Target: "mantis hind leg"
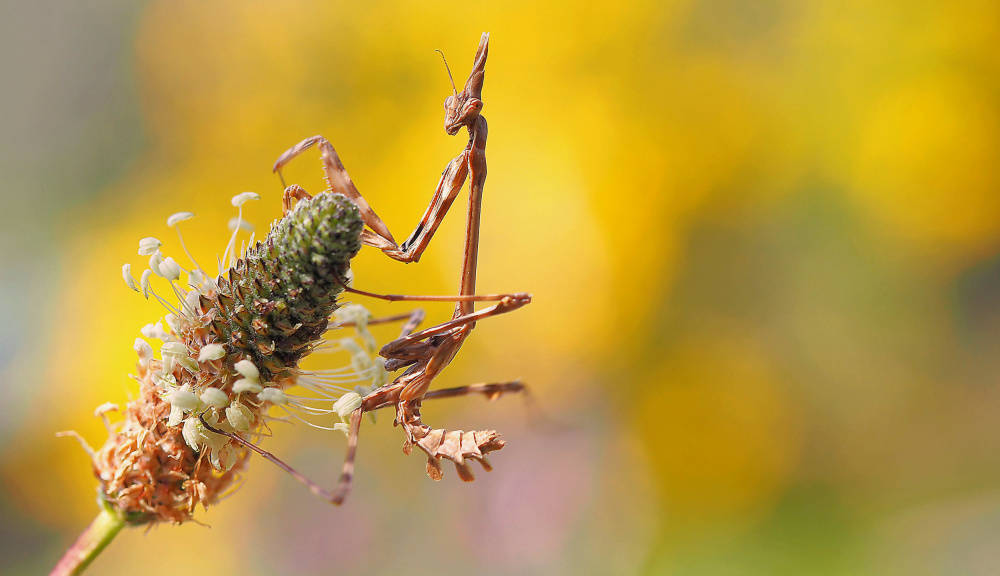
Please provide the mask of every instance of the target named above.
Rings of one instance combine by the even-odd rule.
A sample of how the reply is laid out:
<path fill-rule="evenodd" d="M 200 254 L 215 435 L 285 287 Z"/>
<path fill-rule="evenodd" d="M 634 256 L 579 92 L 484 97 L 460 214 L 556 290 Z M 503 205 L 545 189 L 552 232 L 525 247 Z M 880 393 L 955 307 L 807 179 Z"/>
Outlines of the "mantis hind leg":
<path fill-rule="evenodd" d="M 351 487 L 353 477 L 354 461 L 356 453 L 361 420 L 361 408 L 353 412 L 351 416 L 348 441 L 348 449 L 344 467 L 337 485 L 332 491 L 325 489 L 271 453 L 234 433 L 215 428 L 206 422 L 203 416 L 199 417 L 203 426 L 208 430 L 215 433 L 227 436 L 234 441 L 276 465 L 310 490 L 314 495 L 335 505 L 341 505 Z"/>

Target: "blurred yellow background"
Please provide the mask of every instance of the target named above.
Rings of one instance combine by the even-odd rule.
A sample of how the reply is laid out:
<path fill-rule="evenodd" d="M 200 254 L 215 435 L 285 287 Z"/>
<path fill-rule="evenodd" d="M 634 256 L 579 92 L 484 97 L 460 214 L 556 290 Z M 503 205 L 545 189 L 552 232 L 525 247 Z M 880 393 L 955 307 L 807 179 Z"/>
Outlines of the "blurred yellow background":
<path fill-rule="evenodd" d="M 197 213 L 184 235 L 203 262 L 225 246 L 231 196 L 250 189 L 263 197 L 245 209 L 261 233 L 280 212 L 281 187 L 269 166 L 286 147 L 317 133 L 332 140 L 354 180 L 399 239 L 415 226 L 445 165 L 465 141 L 443 133 L 441 101 L 452 91 L 436 49 L 444 51 L 459 83 L 465 80 L 481 31 L 492 32 L 484 98 L 490 132 L 479 278 L 480 292 L 532 291 L 535 302 L 514 314 L 482 323 L 437 386 L 523 378 L 552 421 L 538 421 L 516 397 L 489 404 L 475 397 L 426 406 L 426 420 L 448 428 L 497 427 L 509 443 L 474 484 L 462 484 L 451 469 L 440 484 L 425 478 L 422 459 L 400 454 L 401 434 L 386 417 L 362 430 L 356 488 L 343 508 L 327 507 L 275 467 L 254 459 L 243 490 L 199 517 L 206 524 L 127 531 L 93 564 L 93 574 L 168 574 L 204 568 L 222 574 L 908 574 L 1000 574 L 1000 50 L 1000 7 L 994 2 L 839 1 L 399 2 L 47 0 L 2 7 L 0 30 L 4 70 L 0 231 L 0 557 L 5 573 L 43 573 L 94 515 L 95 482 L 82 449 L 54 432 L 74 428 L 96 446 L 107 436 L 92 409 L 105 401 L 124 403 L 134 391 L 132 341 L 164 311 L 127 290 L 119 273 L 123 262 L 142 270 L 137 239 L 157 235 L 176 258 L 181 251 L 165 217 L 183 209 Z M 355 261 L 356 287 L 378 292 L 437 294 L 456 291 L 464 222 L 464 195 L 419 264 L 404 267 L 367 248 Z M 344 452 L 342 435 L 283 425 L 265 446 L 323 484 L 333 485 Z M 320 167 L 312 154 L 290 166 L 285 177 L 316 193 L 322 189 Z M 378 315 L 404 311 L 405 305 L 367 302 Z M 451 314 L 444 306 L 427 306 L 431 323 Z"/>

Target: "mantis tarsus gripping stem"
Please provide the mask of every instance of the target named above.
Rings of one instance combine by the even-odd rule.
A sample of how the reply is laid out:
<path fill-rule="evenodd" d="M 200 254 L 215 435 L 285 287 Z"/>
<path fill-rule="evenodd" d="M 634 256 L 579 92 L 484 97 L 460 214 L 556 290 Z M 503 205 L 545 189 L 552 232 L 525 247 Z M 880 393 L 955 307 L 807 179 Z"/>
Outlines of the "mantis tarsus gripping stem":
<path fill-rule="evenodd" d="M 345 287 L 350 292 L 393 301 L 455 301 L 452 320 L 411 334 L 417 323 L 411 321 L 401 336 L 380 349 L 389 371 L 407 367 L 400 377 L 364 396 L 361 407 L 351 414 L 347 452 L 343 471 L 337 487 L 332 491 L 324 490 L 267 452 L 233 435 L 239 441 L 287 471 L 322 498 L 340 504 L 350 489 L 362 414 L 394 405 L 396 412 L 396 423 L 402 427 L 406 436 L 404 451 L 409 454 L 415 444 L 428 456 L 427 472 L 434 479 L 441 479 L 441 458 L 453 461 L 461 478 L 467 481 L 474 479 L 467 460 L 478 460 L 487 471 L 491 469 L 485 455 L 504 446 L 499 434 L 491 430 L 462 432 L 434 429 L 421 422 L 420 409 L 422 400 L 480 393 L 491 399 L 506 393 L 522 392 L 526 388 L 519 382 L 474 385 L 431 392 L 429 388 L 433 380 L 453 359 L 479 320 L 510 312 L 530 302 L 532 297 L 528 293 L 475 295 L 482 196 L 487 172 L 485 151 L 488 132 L 487 123 L 481 112 L 483 107 L 482 94 L 488 49 L 489 34 L 483 33 L 471 71 L 462 91 L 455 89 L 445 102 L 444 128 L 449 135 L 455 135 L 464 127 L 469 133 L 468 141 L 461 153 L 447 164 L 428 206 L 414 230 L 404 242 L 397 243 L 386 225 L 359 192 L 331 143 L 320 135 L 306 139 L 282 154 L 272 168 L 278 174 L 288 162 L 313 146 L 319 148 L 329 192 L 342 194 L 356 204 L 365 227 L 360 236 L 363 243 L 377 248 L 393 259 L 403 262 L 417 262 L 466 181 L 471 180 L 463 261 L 458 296 L 426 296 L 380 295 Z M 311 198 L 303 188 L 294 185 L 286 187 L 283 204 L 286 214 L 299 200 Z M 476 311 L 475 301 L 492 301 L 491 305 Z"/>

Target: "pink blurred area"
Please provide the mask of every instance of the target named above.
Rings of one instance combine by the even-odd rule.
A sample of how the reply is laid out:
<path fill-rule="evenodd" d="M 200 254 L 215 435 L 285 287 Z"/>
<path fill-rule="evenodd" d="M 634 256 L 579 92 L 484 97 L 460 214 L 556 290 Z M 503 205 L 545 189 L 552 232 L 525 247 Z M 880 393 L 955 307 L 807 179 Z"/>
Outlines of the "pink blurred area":
<path fill-rule="evenodd" d="M 280 213 L 281 186 L 269 168 L 280 152 L 318 133 L 333 141 L 355 182 L 398 238 L 406 236 L 421 214 L 443 167 L 465 143 L 443 132 L 441 102 L 452 91 L 436 48 L 444 51 L 458 82 L 466 75 L 481 31 L 492 32 L 482 111 L 491 123 L 478 285 L 483 292 L 531 291 L 535 301 L 517 313 L 480 323 L 439 386 L 521 378 L 531 386 L 540 412 L 516 398 L 448 400 L 425 408 L 426 419 L 446 428 L 498 428 L 508 443 L 471 485 L 449 470 L 441 483 L 427 479 L 421 458 L 404 456 L 388 414 L 362 429 L 356 487 L 345 507 L 329 507 L 268 462 L 254 460 L 241 490 L 198 518 L 205 524 L 126 530 L 92 566 L 93 574 L 173 573 L 182 568 L 246 574 L 995 574 L 1000 563 L 1000 437 L 996 418 L 1000 405 L 1000 48 L 1000 10 L 991 2 L 630 1 L 617 3 L 321 2 L 44 2 L 0 7 L 0 43 L 4 48 L 3 207 L 0 214 L 0 559 L 10 574 L 46 571 L 95 513 L 95 481 L 83 450 L 54 432 L 75 429 L 96 446 L 107 436 L 93 408 L 130 399 L 137 331 L 166 312 L 125 288 L 120 266 L 145 267 L 135 248 L 140 237 L 159 236 L 168 255 L 183 255 L 166 216 L 190 209 L 184 236 L 197 258 L 210 263 L 226 244 L 231 196 L 250 190 L 262 196 L 244 212 L 261 235 Z M 365 250 L 354 262 L 355 286 L 380 293 L 446 294 L 456 291 L 464 228 L 462 198 L 420 262 L 407 267 Z M 264 445 L 312 478 L 332 486 L 344 454 L 342 434 L 281 425 Z M 319 164 L 309 155 L 290 166 L 284 176 L 315 193 L 324 188 Z M 405 305 L 365 302 L 377 314 L 398 314 Z M 428 306 L 430 323 L 449 317 L 450 306 Z M 309 365 L 330 368 L 343 359 L 324 356 Z M 380 343 L 393 338 L 394 327 L 377 329 Z"/>

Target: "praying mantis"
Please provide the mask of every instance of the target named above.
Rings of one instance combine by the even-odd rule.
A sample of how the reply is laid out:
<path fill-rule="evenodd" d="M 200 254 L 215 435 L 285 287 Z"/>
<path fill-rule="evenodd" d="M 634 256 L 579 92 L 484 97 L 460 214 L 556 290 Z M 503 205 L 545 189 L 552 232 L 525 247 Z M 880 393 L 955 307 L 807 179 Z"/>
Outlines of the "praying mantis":
<path fill-rule="evenodd" d="M 319 497 L 339 506 L 351 490 L 362 415 L 388 407 L 395 408 L 395 423 L 405 432 L 404 453 L 410 454 L 415 446 L 427 454 L 427 473 L 434 481 L 443 478 L 441 459 L 452 460 L 462 481 L 475 480 L 469 461 L 478 461 L 485 470 L 492 470 L 486 455 L 505 446 L 498 432 L 491 430 L 468 431 L 433 428 L 422 422 L 420 410 L 423 401 L 479 393 L 492 400 L 505 394 L 526 392 L 521 381 L 480 384 L 430 391 L 431 383 L 450 364 L 479 321 L 511 312 L 531 302 L 530 293 L 475 294 L 482 199 L 487 170 L 485 150 L 488 131 L 486 119 L 482 115 L 482 92 L 490 34 L 482 34 L 469 77 L 460 93 L 452 82 L 453 94 L 446 99 L 444 129 L 451 136 L 466 128 L 469 138 L 464 150 L 447 164 L 428 206 L 412 234 L 400 245 L 357 189 L 331 143 L 321 135 L 305 139 L 282 154 L 272 168 L 281 177 L 281 168 L 315 145 L 320 153 L 328 188 L 324 193 L 342 194 L 357 206 L 365 227 L 359 235 L 363 244 L 379 249 L 390 258 L 404 263 L 417 262 L 466 182 L 471 181 L 459 294 L 452 296 L 419 296 L 375 294 L 343 285 L 344 291 L 389 301 L 455 302 L 455 310 L 449 321 L 415 332 L 424 315 L 420 309 L 406 316 L 408 320 L 399 337 L 382 347 L 379 353 L 385 360 L 386 371 L 405 369 L 401 375 L 363 397 L 359 406 L 350 414 L 347 449 L 343 469 L 336 487 L 328 491 L 284 462 L 239 435 L 214 428 L 202 418 L 202 424 L 213 432 L 224 434 L 285 470 Z M 285 216 L 299 203 L 313 197 L 296 184 L 285 187 L 282 203 Z M 492 302 L 489 306 L 476 311 L 475 302 Z"/>

